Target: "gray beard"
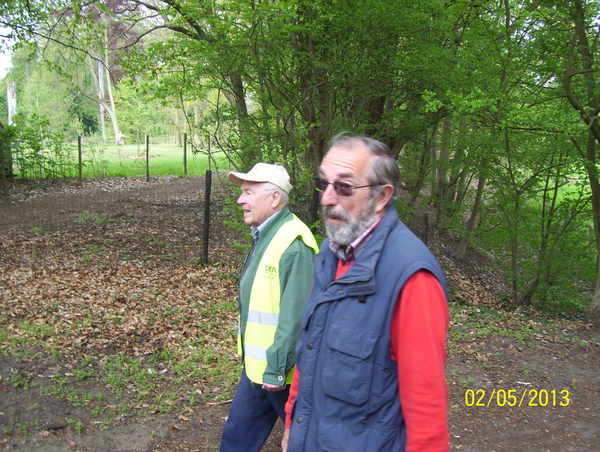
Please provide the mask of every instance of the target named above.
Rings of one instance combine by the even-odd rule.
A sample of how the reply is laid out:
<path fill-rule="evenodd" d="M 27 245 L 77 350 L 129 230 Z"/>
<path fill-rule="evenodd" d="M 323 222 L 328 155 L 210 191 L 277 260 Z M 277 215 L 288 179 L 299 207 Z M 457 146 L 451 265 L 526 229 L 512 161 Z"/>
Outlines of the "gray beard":
<path fill-rule="evenodd" d="M 331 240 L 342 246 L 348 246 L 358 238 L 368 227 L 372 225 L 375 220 L 375 199 L 370 197 L 364 211 L 354 220 L 347 212 L 339 212 L 328 206 L 323 208 L 323 216 L 325 220 L 325 226 L 327 234 Z M 344 220 L 347 224 L 332 224 L 327 220 L 331 217 Z"/>

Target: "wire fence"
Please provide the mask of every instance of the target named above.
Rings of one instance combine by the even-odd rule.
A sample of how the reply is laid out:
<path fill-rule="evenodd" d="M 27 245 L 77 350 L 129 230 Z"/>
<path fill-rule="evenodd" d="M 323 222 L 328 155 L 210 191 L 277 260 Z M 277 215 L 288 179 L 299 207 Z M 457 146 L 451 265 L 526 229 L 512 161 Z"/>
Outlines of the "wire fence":
<path fill-rule="evenodd" d="M 42 236 L 72 235 L 102 242 L 124 259 L 170 259 L 182 262 L 195 263 L 220 261 L 231 252 L 231 242 L 236 241 L 236 233 L 223 224 L 231 215 L 225 208 L 227 197 L 235 196 L 233 188 L 218 175 L 212 176 L 208 181 L 214 181 L 212 197 L 207 196 L 207 179 L 199 177 L 154 177 L 147 183 L 144 178 L 116 178 L 96 180 L 86 179 L 80 186 L 76 180 L 24 181 L 11 183 L 11 197 L 0 197 L 0 253 L 2 237 L 36 234 Z M 119 247 L 127 250 L 127 254 L 119 253 Z M 210 215 L 205 214 L 210 207 Z"/>
<path fill-rule="evenodd" d="M 21 148 L 18 142 L 12 144 L 5 142 L 0 136 L 0 194 L 9 195 L 8 182 L 12 179 L 32 180 L 37 179 L 68 178 L 77 178 L 79 183 L 86 178 L 129 177 L 145 176 L 147 181 L 153 176 L 177 175 L 182 176 L 190 175 L 199 176 L 207 169 L 218 170 L 221 163 L 228 169 L 229 163 L 226 157 L 220 152 L 205 151 L 197 147 L 188 139 L 187 134 L 183 134 L 183 138 L 174 144 L 168 136 L 151 137 L 145 134 L 143 143 L 112 145 L 94 139 L 78 137 L 75 142 L 64 142 L 51 144 L 47 143 L 45 148 L 33 150 Z"/>

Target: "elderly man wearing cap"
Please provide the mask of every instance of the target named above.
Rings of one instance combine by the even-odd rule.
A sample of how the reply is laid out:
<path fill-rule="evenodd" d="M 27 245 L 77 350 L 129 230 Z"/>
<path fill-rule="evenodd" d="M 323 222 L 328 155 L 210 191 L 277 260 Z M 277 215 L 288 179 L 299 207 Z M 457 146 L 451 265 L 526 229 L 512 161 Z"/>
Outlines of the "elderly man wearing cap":
<path fill-rule="evenodd" d="M 231 182 L 241 185 L 242 193 L 236 202 L 243 207 L 245 223 L 251 227 L 253 242 L 242 270 L 239 292 L 240 319 L 237 351 L 243 355 L 244 363 L 241 377 L 222 436 L 219 452 L 258 452 L 268 437 L 278 417 L 285 421 L 285 404 L 287 400 L 295 362 L 295 347 L 299 332 L 301 318 L 309 296 L 313 278 L 314 266 L 312 257 L 319 249 L 309 228 L 292 213 L 287 206 L 291 186 L 288 173 L 282 166 L 262 163 L 258 163 L 247 173 L 232 172 L 227 176 Z"/>

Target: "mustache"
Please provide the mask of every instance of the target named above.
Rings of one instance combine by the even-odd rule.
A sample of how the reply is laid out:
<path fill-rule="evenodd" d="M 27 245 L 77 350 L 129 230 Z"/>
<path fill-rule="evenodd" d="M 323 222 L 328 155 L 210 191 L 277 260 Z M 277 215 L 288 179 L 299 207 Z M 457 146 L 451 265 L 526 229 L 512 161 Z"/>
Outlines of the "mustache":
<path fill-rule="evenodd" d="M 339 211 L 336 210 L 332 207 L 327 206 L 323 208 L 323 215 L 326 219 L 330 218 L 333 219 L 337 219 L 345 221 L 349 221 L 351 219 L 348 213 L 347 212 Z"/>

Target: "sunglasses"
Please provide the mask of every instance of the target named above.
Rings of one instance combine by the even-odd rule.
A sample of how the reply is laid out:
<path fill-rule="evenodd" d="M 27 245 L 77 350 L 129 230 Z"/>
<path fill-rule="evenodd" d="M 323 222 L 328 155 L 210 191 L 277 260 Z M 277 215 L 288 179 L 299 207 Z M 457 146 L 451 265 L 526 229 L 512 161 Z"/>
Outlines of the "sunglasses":
<path fill-rule="evenodd" d="M 328 185 L 332 185 L 337 195 L 346 197 L 352 195 L 353 190 L 361 188 L 377 186 L 384 185 L 380 183 L 368 185 L 358 186 L 353 186 L 349 183 L 336 181 L 337 182 L 330 182 L 322 178 L 316 177 L 312 179 L 316 190 L 322 192 L 323 192 L 327 189 Z"/>

